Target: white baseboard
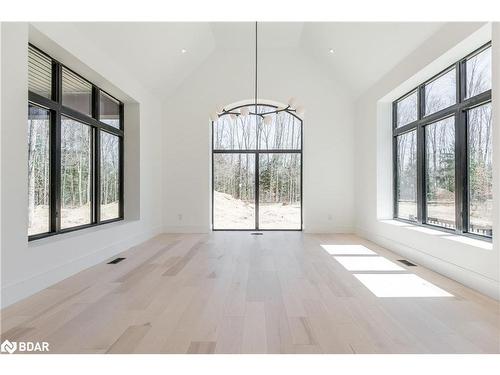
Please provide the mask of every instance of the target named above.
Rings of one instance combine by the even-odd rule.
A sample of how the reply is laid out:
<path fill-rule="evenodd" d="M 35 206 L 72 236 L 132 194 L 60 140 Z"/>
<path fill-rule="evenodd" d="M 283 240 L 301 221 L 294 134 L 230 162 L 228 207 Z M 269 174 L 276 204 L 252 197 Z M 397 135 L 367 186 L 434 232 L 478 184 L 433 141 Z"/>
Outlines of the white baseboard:
<path fill-rule="evenodd" d="M 374 233 L 357 227 L 356 234 L 408 259 L 427 268 L 445 276 L 494 299 L 500 300 L 500 283 L 494 280 L 441 259 L 429 255 L 417 249 L 389 238 Z"/>
<path fill-rule="evenodd" d="M 164 233 L 208 233 L 211 231 L 210 228 L 203 226 L 165 226 L 163 230 Z M 354 229 L 351 227 L 344 227 L 322 228 L 316 228 L 314 227 L 310 229 L 308 228 L 304 228 L 304 233 L 313 234 L 350 234 L 354 233 Z"/>
<path fill-rule="evenodd" d="M 337 227 L 325 228 L 320 227 L 304 228 L 304 233 L 313 234 L 353 234 L 354 232 L 354 228 L 349 226 L 341 226 Z"/>
<path fill-rule="evenodd" d="M 161 233 L 163 228 L 161 225 L 155 228 L 117 241 L 103 248 L 98 249 L 77 259 L 73 259 L 66 263 L 21 281 L 7 285 L 2 287 L 1 292 L 2 295 L 0 308 L 4 308 L 12 304 L 30 296 L 63 280 L 73 275 L 97 264 L 131 247 L 147 240 Z"/>
<path fill-rule="evenodd" d="M 168 225 L 163 227 L 163 233 L 208 233 L 210 232 L 210 228 L 203 226 L 174 226 Z"/>

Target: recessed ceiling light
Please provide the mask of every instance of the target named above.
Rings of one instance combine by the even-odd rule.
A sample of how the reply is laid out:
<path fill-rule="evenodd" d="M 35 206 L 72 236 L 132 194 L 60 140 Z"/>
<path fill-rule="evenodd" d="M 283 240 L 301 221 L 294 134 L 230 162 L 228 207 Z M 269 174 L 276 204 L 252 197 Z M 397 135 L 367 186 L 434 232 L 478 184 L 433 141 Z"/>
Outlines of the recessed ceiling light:
<path fill-rule="evenodd" d="M 181 49 L 181 53 L 184 54 L 188 51 L 185 49 Z"/>
<path fill-rule="evenodd" d="M 334 50 L 333 49 L 329 49 L 329 53 L 332 54 L 334 53 Z"/>

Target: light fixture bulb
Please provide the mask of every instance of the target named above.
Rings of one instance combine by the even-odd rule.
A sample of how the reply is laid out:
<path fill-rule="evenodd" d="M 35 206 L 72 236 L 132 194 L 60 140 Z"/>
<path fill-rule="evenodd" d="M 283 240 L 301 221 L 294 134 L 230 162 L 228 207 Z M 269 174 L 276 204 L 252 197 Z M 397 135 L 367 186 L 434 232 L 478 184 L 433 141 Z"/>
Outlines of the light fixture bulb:
<path fill-rule="evenodd" d="M 293 108 L 294 107 L 295 107 L 297 101 L 295 97 L 291 97 L 290 99 L 289 97 L 288 104 L 289 106 Z"/>
<path fill-rule="evenodd" d="M 299 105 L 298 107 L 297 105 L 296 111 L 297 115 L 302 116 L 305 114 L 305 107 L 301 105 Z"/>
<path fill-rule="evenodd" d="M 218 120 L 218 114 L 215 112 L 214 112 L 210 114 L 210 119 L 213 123 L 214 122 Z"/>
<path fill-rule="evenodd" d="M 187 53 L 187 50 L 183 48 L 182 50 L 181 48 L 181 53 L 183 54 Z"/>
<path fill-rule="evenodd" d="M 249 115 L 250 111 L 251 110 L 247 107 L 243 107 L 240 109 L 240 113 L 242 116 L 246 116 Z"/>
<path fill-rule="evenodd" d="M 232 114 L 231 112 L 230 117 L 232 120 L 236 120 L 237 119 L 237 115 L 233 113 Z"/>
<path fill-rule="evenodd" d="M 329 50 L 330 55 L 331 54 L 335 53 L 334 52 L 334 51 L 331 47 Z"/>
<path fill-rule="evenodd" d="M 269 114 L 268 116 L 264 116 L 263 120 L 263 124 L 266 125 L 270 125 L 272 122 L 272 118 Z"/>
<path fill-rule="evenodd" d="M 221 106 L 217 106 L 216 110 L 218 114 L 219 113 L 220 114 L 224 112 L 224 108 Z"/>

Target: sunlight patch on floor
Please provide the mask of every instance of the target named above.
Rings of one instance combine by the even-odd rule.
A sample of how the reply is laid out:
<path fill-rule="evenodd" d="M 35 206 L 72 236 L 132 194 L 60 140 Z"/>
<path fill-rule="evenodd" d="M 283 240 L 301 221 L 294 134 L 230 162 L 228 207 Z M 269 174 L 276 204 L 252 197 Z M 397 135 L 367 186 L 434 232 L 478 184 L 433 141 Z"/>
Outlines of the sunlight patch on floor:
<path fill-rule="evenodd" d="M 454 296 L 440 288 L 414 274 L 353 274 L 357 279 L 374 294 L 378 297 L 452 297 Z"/>
<path fill-rule="evenodd" d="M 394 263 L 383 257 L 377 256 L 364 257 L 356 256 L 334 256 L 335 260 L 337 261 L 349 271 L 405 271 L 404 268 Z"/>
<path fill-rule="evenodd" d="M 332 255 L 377 255 L 376 253 L 366 247 L 362 245 L 321 245 L 322 248 L 327 252 Z"/>

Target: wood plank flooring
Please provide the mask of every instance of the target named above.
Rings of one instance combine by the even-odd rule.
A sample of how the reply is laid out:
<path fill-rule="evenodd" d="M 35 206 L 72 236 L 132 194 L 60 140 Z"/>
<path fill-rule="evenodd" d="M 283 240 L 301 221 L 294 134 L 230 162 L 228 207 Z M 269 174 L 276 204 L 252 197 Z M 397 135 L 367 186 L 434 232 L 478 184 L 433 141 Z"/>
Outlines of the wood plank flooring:
<path fill-rule="evenodd" d="M 351 235 L 311 235 L 298 232 L 265 232 L 263 236 L 252 236 L 247 232 L 217 232 L 209 234 L 161 235 L 118 255 L 127 259 L 115 265 L 103 263 L 86 270 L 1 311 L 1 338 L 13 341 L 48 341 L 52 353 L 412 353 L 500 353 L 500 315 L 498 302 L 422 267 L 407 267 L 396 262 L 400 257 L 374 244 Z M 449 293 L 451 297 L 378 297 L 354 275 L 367 273 L 381 275 L 414 274 Z M 376 255 L 353 255 L 358 257 L 381 256 L 402 266 L 400 271 L 349 271 L 320 245 L 361 245 L 374 251 Z"/>

